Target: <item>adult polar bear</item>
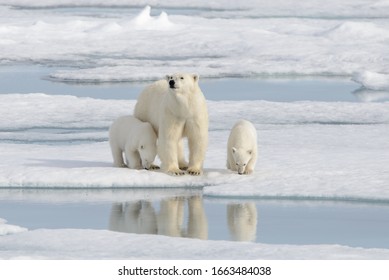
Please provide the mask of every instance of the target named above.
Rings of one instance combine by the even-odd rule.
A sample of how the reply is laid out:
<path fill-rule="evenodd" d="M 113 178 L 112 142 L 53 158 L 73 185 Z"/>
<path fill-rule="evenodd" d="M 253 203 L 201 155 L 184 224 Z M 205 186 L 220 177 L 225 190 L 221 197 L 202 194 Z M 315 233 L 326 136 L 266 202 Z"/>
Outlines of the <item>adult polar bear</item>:
<path fill-rule="evenodd" d="M 134 110 L 134 116 L 141 120 L 151 123 L 158 136 L 158 154 L 161 160 L 161 166 L 164 171 L 172 175 L 183 175 L 185 168 L 190 175 L 199 175 L 202 173 L 203 163 L 208 143 L 208 114 L 206 102 L 203 94 L 198 84 L 199 76 L 195 74 L 179 73 L 177 74 L 167 75 L 165 80 L 159 80 L 146 87 L 140 95 Z M 185 161 L 183 139 L 187 136 L 189 151 L 189 164 Z"/>

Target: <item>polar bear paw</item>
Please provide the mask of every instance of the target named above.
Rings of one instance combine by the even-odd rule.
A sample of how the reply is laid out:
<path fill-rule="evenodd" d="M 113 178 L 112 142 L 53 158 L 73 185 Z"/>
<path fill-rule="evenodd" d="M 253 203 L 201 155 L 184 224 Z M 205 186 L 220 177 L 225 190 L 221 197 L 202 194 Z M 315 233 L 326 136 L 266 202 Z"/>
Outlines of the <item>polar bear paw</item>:
<path fill-rule="evenodd" d="M 251 169 L 246 169 L 242 174 L 246 175 L 254 173 L 253 172 L 253 170 Z"/>
<path fill-rule="evenodd" d="M 185 161 L 181 161 L 183 162 L 179 162 L 179 169 L 185 171 L 188 169 L 188 163 Z"/>
<path fill-rule="evenodd" d="M 187 170 L 188 174 L 192 175 L 193 176 L 197 176 L 201 175 L 202 172 L 201 169 L 190 167 L 192 168 L 188 168 Z"/>
<path fill-rule="evenodd" d="M 173 168 L 175 169 L 171 169 L 167 170 L 167 173 L 174 176 L 181 176 L 185 174 L 186 173 L 178 168 Z"/>
<path fill-rule="evenodd" d="M 237 173 L 240 175 L 248 175 L 253 173 L 253 170 L 251 169 L 247 169 L 241 173 Z"/>
<path fill-rule="evenodd" d="M 158 170 L 161 168 L 157 165 L 151 164 L 148 170 Z"/>

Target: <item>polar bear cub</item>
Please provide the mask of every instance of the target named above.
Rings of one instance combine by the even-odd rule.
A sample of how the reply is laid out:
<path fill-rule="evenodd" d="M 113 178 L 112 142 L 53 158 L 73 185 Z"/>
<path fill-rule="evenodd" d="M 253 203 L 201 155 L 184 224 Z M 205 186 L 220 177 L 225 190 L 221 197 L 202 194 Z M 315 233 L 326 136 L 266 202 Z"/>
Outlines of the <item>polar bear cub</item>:
<path fill-rule="evenodd" d="M 227 205 L 227 216 L 228 226 L 234 240 L 239 241 L 255 241 L 256 237 L 257 227 L 257 211 L 256 207 L 254 203 L 232 203 Z"/>
<path fill-rule="evenodd" d="M 129 115 L 120 117 L 113 122 L 109 130 L 109 141 L 115 167 L 126 167 L 133 169 L 139 169 L 143 168 L 148 169 L 158 169 L 159 167 L 153 164 L 157 153 L 157 146 L 156 148 L 157 137 L 152 127 L 149 123 L 141 121 L 134 117 Z M 124 163 L 123 156 L 123 152 L 125 156 L 126 164 Z"/>
<path fill-rule="evenodd" d="M 191 175 L 200 175 L 202 172 L 205 155 L 208 143 L 208 112 L 205 98 L 198 84 L 199 78 L 197 74 L 178 73 L 171 75 L 167 75 L 165 79 L 157 81 L 145 88 L 139 96 L 134 111 L 134 116 L 143 121 L 150 122 L 158 135 L 158 154 L 161 161 L 161 167 L 167 173 L 173 175 L 183 175 L 185 169 Z M 184 151 L 183 138 L 188 138 L 189 158 L 189 164 L 185 161 Z"/>
<path fill-rule="evenodd" d="M 252 173 L 255 167 L 256 162 L 257 158 L 257 133 L 255 128 L 253 124 L 246 120 L 239 120 L 233 127 L 230 133 L 228 141 L 227 160 L 227 168 L 233 171 L 237 171 L 239 175 L 240 174 L 248 174 Z"/>

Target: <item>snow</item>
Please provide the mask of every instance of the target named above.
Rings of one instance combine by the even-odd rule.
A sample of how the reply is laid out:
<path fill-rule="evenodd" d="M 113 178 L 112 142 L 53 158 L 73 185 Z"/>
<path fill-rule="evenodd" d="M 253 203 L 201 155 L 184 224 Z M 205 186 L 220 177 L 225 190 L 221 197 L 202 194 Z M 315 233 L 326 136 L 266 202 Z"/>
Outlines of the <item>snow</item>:
<path fill-rule="evenodd" d="M 361 85 L 361 88 L 354 92 L 354 93 L 361 101 L 366 102 L 371 102 L 385 100 L 389 97 L 389 74 L 385 73 L 380 73 L 369 71 L 361 71 L 353 75 L 352 80 Z"/>
<path fill-rule="evenodd" d="M 0 236 L 2 236 L 27 231 L 27 229 L 25 228 L 14 225 L 7 224 L 7 221 L 1 218 L 0 219 Z"/>
<path fill-rule="evenodd" d="M 247 242 L 215 241 L 207 241 L 194 239 L 174 238 L 165 236 L 126 234 L 101 230 L 85 230 L 67 229 L 55 230 L 41 229 L 8 236 L 0 237 L 0 259 L 105 259 L 140 259 L 144 260 L 151 259 L 231 259 L 331 259 L 335 260 L 350 259 L 389 259 L 389 249 L 370 249 L 354 248 L 337 245 L 313 245 L 301 246 L 287 245 L 255 244 Z"/>
<path fill-rule="evenodd" d="M 122 200 L 123 190 L 134 199 L 142 199 L 149 188 L 148 196 L 160 198 L 189 193 L 200 194 L 210 199 L 231 199 L 260 198 L 389 202 L 389 141 L 389 102 L 371 103 L 389 98 L 389 62 L 389 2 L 364 0 L 294 1 L 191 1 L 187 0 L 143 1 L 114 0 L 107 3 L 101 0 L 0 0 L 0 66 L 5 72 L 10 65 L 41 65 L 49 69 L 49 79 L 56 81 L 93 82 L 153 81 L 173 72 L 184 71 L 199 73 L 202 78 L 336 76 L 349 78 L 362 86 L 354 94 L 367 103 L 325 102 L 207 101 L 210 117 L 210 140 L 202 176 L 173 177 L 158 171 L 113 168 L 108 142 L 108 127 L 115 118 L 133 112 L 135 100 L 103 100 L 65 95 L 53 96 L 47 93 L 18 94 L 1 89 L 0 99 L 0 199 L 21 199 L 48 202 Z M 311 245 L 257 244 L 246 242 L 210 241 L 150 235 L 127 234 L 102 230 L 64 229 L 41 229 L 31 230 L 9 223 L 0 217 L 0 259 L 311 259 L 389 259 L 389 249 L 354 248 L 332 244 Z M 226 170 L 226 144 L 231 126 L 240 118 L 252 120 L 258 132 L 259 159 L 253 176 L 242 176 Z"/>
<path fill-rule="evenodd" d="M 137 30 L 169 30 L 173 28 L 173 23 L 169 22 L 168 16 L 165 12 L 161 12 L 161 13 L 158 17 L 154 18 L 155 17 L 150 16 L 151 8 L 150 6 L 146 6 L 143 11 L 139 12 L 141 13 L 135 17 L 132 22 L 136 27 Z"/>
<path fill-rule="evenodd" d="M 354 81 L 361 84 L 364 87 L 368 89 L 379 91 L 381 90 L 385 90 L 389 91 L 389 74 L 375 73 L 376 72 L 367 71 L 363 71 L 365 72 L 356 73 L 353 78 Z"/>
<path fill-rule="evenodd" d="M 231 1 L 132 1 L 130 6 L 125 0 L 111 1 L 108 6 L 104 1 L 95 0 L 83 1 L 65 0 L 13 1 L 1 0 L 0 5 L 0 64 L 5 65 L 14 63 L 56 66 L 49 75 L 51 79 L 59 81 L 92 82 L 147 81 L 158 79 L 162 75 L 180 70 L 200 73 L 204 77 L 218 78 L 223 77 L 316 76 L 341 76 L 352 77 L 354 73 L 366 71 L 385 73 L 389 67 L 387 42 L 389 35 L 389 7 L 385 1 L 360 0 L 356 1 L 298 1 L 244 1 L 244 3 Z M 88 12 L 87 6 L 93 11 Z"/>

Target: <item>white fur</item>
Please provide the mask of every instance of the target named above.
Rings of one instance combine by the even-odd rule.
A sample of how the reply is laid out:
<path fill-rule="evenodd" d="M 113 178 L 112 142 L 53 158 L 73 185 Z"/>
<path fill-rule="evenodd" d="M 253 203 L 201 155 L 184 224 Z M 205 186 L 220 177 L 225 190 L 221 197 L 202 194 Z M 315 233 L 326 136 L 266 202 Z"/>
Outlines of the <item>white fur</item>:
<path fill-rule="evenodd" d="M 228 141 L 227 150 L 227 168 L 233 171 L 236 171 L 240 174 L 248 174 L 252 173 L 255 167 L 256 162 L 257 158 L 257 133 L 254 125 L 250 122 L 246 120 L 239 120 L 233 127 L 230 133 Z"/>
<path fill-rule="evenodd" d="M 229 229 L 232 236 L 234 240 L 239 241 L 255 241 L 256 237 L 257 227 L 257 211 L 256 207 L 254 203 L 242 203 L 240 204 L 232 203 L 227 205 L 227 217 Z"/>
<path fill-rule="evenodd" d="M 205 98 L 198 84 L 199 76 L 194 74 L 175 74 L 166 76 L 166 79 L 158 81 L 146 87 L 140 95 L 134 111 L 134 116 L 143 121 L 150 122 L 158 135 L 158 154 L 161 160 L 163 170 L 168 173 L 174 175 L 183 175 L 186 167 L 190 175 L 198 175 L 202 173 L 203 163 L 208 143 L 208 113 Z M 189 164 L 185 161 L 183 139 L 187 136 L 189 149 Z"/>
<path fill-rule="evenodd" d="M 160 207 L 160 211 L 158 215 L 158 234 L 179 237 L 185 237 L 201 239 L 208 239 L 208 225 L 202 198 L 198 196 L 194 196 L 189 198 L 182 198 L 178 197 L 165 199 L 161 201 Z M 185 209 L 187 209 L 187 222 L 184 226 Z M 185 201 L 187 201 L 187 207 L 185 207 Z"/>
<path fill-rule="evenodd" d="M 157 146 L 156 148 L 157 137 L 152 127 L 149 123 L 141 121 L 132 116 L 122 116 L 115 120 L 112 124 L 109 131 L 109 141 L 115 167 L 124 167 L 126 166 L 132 169 L 138 169 L 142 168 L 149 169 L 157 169 L 158 167 L 153 164 L 157 153 Z M 126 165 L 123 160 L 123 152 L 126 160 Z"/>
<path fill-rule="evenodd" d="M 208 239 L 208 225 L 202 197 L 197 196 L 187 198 L 181 197 L 169 198 L 161 200 L 158 213 L 151 202 L 146 200 L 121 203 L 117 203 L 113 204 L 110 217 L 109 229 L 115 231 L 142 234 L 157 234 L 178 237 L 187 237 L 201 239 Z M 183 223 L 186 219 L 186 224 Z"/>

